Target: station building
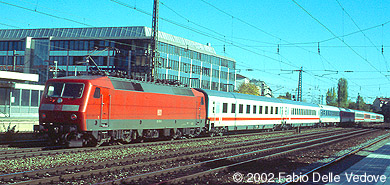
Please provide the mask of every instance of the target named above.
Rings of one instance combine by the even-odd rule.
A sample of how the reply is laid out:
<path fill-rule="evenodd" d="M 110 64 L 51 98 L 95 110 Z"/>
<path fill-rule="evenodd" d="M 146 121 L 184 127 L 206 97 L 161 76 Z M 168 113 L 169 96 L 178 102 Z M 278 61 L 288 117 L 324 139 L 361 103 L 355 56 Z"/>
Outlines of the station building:
<path fill-rule="evenodd" d="M 119 70 L 126 71 L 134 78 L 144 78 L 150 71 L 150 48 L 151 28 L 139 26 L 137 27 L 106 27 L 72 28 L 30 29 L 8 29 L 0 30 L 0 70 L 10 70 L 28 73 L 39 74 L 38 84 L 43 84 L 49 78 L 72 75 L 87 74 L 91 68 L 92 62 L 87 63 L 86 56 L 90 56 L 100 68 L 107 70 Z M 235 83 L 235 63 L 234 59 L 216 54 L 215 50 L 208 44 L 204 45 L 190 40 L 165 33 L 159 31 L 158 38 L 158 58 L 155 67 L 155 78 L 169 80 L 176 80 L 191 87 L 223 91 L 233 91 Z"/>

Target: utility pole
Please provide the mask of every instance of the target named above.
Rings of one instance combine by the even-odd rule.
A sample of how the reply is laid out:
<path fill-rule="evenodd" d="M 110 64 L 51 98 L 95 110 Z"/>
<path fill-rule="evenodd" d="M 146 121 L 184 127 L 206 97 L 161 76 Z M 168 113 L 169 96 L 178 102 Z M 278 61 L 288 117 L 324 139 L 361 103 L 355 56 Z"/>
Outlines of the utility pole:
<path fill-rule="evenodd" d="M 302 101 L 302 74 L 303 68 L 302 66 L 300 70 L 296 70 L 294 71 L 299 71 L 299 75 L 298 86 L 297 101 Z"/>
<path fill-rule="evenodd" d="M 356 109 L 359 110 L 360 110 L 360 93 L 358 93 L 357 101 L 356 104 L 357 104 Z"/>
<path fill-rule="evenodd" d="M 154 0 L 153 12 L 152 29 L 151 44 L 151 48 L 150 65 L 150 78 L 153 80 L 157 74 L 156 73 L 155 65 L 157 61 L 158 55 L 158 50 L 157 52 L 158 44 L 158 24 L 159 6 L 159 0 Z"/>

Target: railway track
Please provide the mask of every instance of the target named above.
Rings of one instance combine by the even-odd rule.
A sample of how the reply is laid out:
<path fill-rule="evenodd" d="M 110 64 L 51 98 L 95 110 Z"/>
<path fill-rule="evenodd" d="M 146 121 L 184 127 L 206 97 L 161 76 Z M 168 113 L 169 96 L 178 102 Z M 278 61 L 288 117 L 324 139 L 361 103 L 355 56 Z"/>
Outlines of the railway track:
<path fill-rule="evenodd" d="M 274 158 L 315 147 L 350 138 L 373 132 L 374 131 L 356 131 L 351 133 L 340 133 L 335 135 L 333 134 L 318 138 L 316 137 L 312 138 L 308 138 L 304 141 L 298 140 L 295 142 L 286 144 L 281 142 L 279 146 L 275 146 L 271 148 L 266 148 L 248 152 L 230 155 L 197 163 L 159 171 L 145 174 L 137 175 L 113 181 L 108 181 L 99 184 L 126 183 L 146 183 L 167 184 L 188 183 L 194 180 L 196 180 L 208 175 L 222 172 L 230 168 L 250 163 L 258 160 L 265 159 Z M 147 181 L 152 178 L 157 179 L 171 179 L 161 182 Z M 188 173 L 183 173 L 183 171 L 188 171 Z M 177 175 L 173 175 L 176 171 Z"/>
<path fill-rule="evenodd" d="M 166 141 L 153 142 L 129 144 L 108 146 L 95 147 L 77 148 L 64 148 L 60 146 L 27 148 L 7 150 L 0 150 L 0 160 L 11 159 L 32 157 L 53 155 L 74 153 L 85 152 L 100 151 L 105 150 L 118 149 L 132 147 L 142 147 L 163 145 L 168 144 L 177 144 L 189 142 L 197 142 L 211 140 L 222 140 L 227 138 L 231 139 L 236 138 L 259 136 L 259 137 L 268 135 L 273 134 L 294 134 L 296 131 L 290 130 L 288 131 L 278 131 L 270 133 L 270 132 L 253 133 L 247 134 L 231 135 L 215 137 L 192 138 L 189 140 L 185 140 L 187 139 L 182 140 Z"/>
<path fill-rule="evenodd" d="M 383 135 L 379 137 L 367 144 L 359 147 L 355 149 L 328 162 L 321 165 L 315 167 L 301 174 L 303 176 L 312 177 L 312 174 L 315 172 L 321 172 L 321 170 L 322 170 L 338 163 L 344 159 L 357 153 L 360 151 L 361 151 L 386 139 L 390 138 L 390 133 Z M 299 180 L 297 179 L 292 179 L 291 181 L 287 181 L 280 184 L 286 185 L 291 184 L 295 184 L 295 182 L 299 182 Z"/>
<path fill-rule="evenodd" d="M 275 155 L 287 149 L 292 150 L 297 147 L 306 147 L 316 142 L 323 142 L 333 138 L 347 136 L 352 137 L 359 134 L 364 134 L 369 131 L 358 130 L 348 133 L 344 131 L 324 132 L 311 133 L 281 137 L 254 140 L 208 147 L 201 147 L 178 151 L 174 151 L 148 156 L 142 156 L 135 158 L 131 157 L 113 161 L 108 161 L 77 166 L 55 168 L 10 174 L 0 175 L 0 183 L 12 183 L 17 182 L 21 184 L 31 184 L 58 183 L 70 181 L 76 181 L 91 177 L 98 177 L 107 174 L 128 173 L 129 177 L 114 181 L 107 181 L 100 179 L 106 183 L 118 183 L 123 181 L 127 183 L 134 183 L 143 182 L 144 180 L 161 174 L 181 172 L 194 168 L 196 166 L 213 165 L 224 162 L 220 161 L 228 161 L 229 164 L 246 156 Z M 171 182 L 180 181 L 187 178 L 185 175 L 184 177 L 178 177 Z M 177 165 L 167 166 L 162 170 L 158 168 L 168 163 Z M 177 164 L 183 166 L 178 168 Z M 205 172 L 198 172 L 194 174 L 202 173 L 201 174 Z M 163 177 L 159 179 L 168 179 Z M 146 182 L 149 183 L 156 183 L 154 182 Z"/>

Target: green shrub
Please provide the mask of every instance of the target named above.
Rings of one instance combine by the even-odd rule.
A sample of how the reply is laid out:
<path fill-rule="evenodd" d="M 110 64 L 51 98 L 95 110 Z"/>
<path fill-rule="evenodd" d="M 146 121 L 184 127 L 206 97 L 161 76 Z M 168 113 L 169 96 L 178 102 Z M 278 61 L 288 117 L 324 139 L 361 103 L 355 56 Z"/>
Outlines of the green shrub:
<path fill-rule="evenodd" d="M 20 131 L 16 131 L 16 126 L 18 125 L 11 126 L 11 124 L 10 122 L 7 128 L 5 125 L 6 124 L 3 124 L 3 128 L 5 132 L 4 133 L 4 140 L 9 141 L 13 139 L 14 135 L 18 133 Z"/>

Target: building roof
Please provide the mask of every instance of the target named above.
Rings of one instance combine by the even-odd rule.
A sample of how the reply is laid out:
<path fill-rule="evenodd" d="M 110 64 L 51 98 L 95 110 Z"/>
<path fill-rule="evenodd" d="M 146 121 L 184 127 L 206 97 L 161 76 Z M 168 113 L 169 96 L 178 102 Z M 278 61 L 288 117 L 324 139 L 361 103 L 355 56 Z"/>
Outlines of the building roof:
<path fill-rule="evenodd" d="M 390 100 L 390 98 L 384 98 L 380 97 L 382 98 L 376 98 L 381 102 L 389 102 Z"/>
<path fill-rule="evenodd" d="M 38 82 L 39 76 L 38 74 L 21 73 L 19 72 L 4 71 L 0 71 L 0 80 L 3 80 L 15 82 L 22 82 L 27 81 Z"/>
<path fill-rule="evenodd" d="M 53 28 L 31 29 L 0 29 L 0 40 L 18 40 L 23 39 L 27 37 L 40 38 L 49 38 L 49 37 L 53 40 L 76 39 L 151 39 L 152 29 L 144 26 L 133 26 L 131 27 L 98 27 L 76 28 Z M 207 54 L 217 56 L 215 51 L 213 47 L 195 42 L 187 39 L 159 31 L 158 37 L 159 41 L 196 51 Z M 218 57 L 234 61 L 233 59 L 226 57 L 218 55 Z"/>
<path fill-rule="evenodd" d="M 240 74 L 236 74 L 236 78 L 239 79 L 243 79 L 248 78 Z"/>

